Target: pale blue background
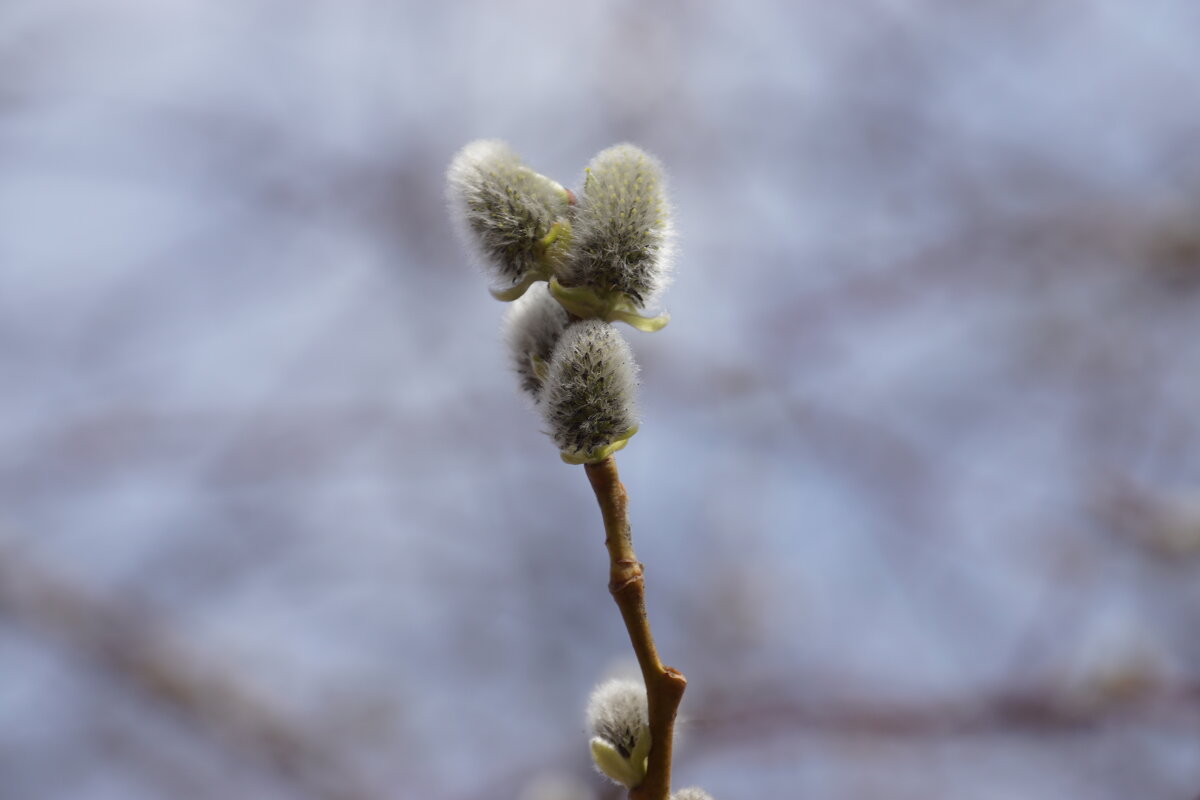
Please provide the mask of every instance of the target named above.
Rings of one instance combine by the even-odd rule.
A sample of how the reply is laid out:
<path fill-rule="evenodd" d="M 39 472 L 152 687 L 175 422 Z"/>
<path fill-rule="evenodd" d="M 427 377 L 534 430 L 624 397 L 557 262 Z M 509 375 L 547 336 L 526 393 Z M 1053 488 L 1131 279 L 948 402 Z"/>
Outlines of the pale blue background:
<path fill-rule="evenodd" d="M 497 304 L 449 230 L 442 175 L 455 150 L 474 137 L 505 138 L 538 169 L 572 185 L 596 150 L 629 139 L 657 155 L 670 170 L 681 253 L 662 334 L 628 333 L 642 366 L 643 429 L 620 458 L 662 655 L 689 676 L 676 784 L 702 783 L 718 799 L 1193 800 L 1200 789 L 1200 562 L 1200 6 L 1189 2 L 510 2 L 5 0 L 0 10 L 0 791 L 3 800 L 292 797 L 571 800 L 614 796 L 588 769 L 581 708 L 590 686 L 628 657 L 624 633 L 608 595 L 599 519 L 581 469 L 564 466 L 507 374 Z M 156 682 L 150 663 L 185 676 L 182 699 Z M 550 773 L 578 788 L 548 791 Z"/>

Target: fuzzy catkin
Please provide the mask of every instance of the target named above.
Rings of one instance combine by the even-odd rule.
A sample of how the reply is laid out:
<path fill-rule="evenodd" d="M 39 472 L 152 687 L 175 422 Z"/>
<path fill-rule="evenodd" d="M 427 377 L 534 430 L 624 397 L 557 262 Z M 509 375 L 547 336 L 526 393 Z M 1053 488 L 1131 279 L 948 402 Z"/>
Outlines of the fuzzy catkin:
<path fill-rule="evenodd" d="M 603 150 L 589 163 L 573 223 L 571 250 L 561 275 L 562 284 L 569 286 L 585 286 L 594 290 L 622 292 L 639 308 L 650 302 L 667 284 L 673 248 L 673 232 L 670 220 L 663 172 L 657 160 L 634 145 L 620 144 Z"/>
<path fill-rule="evenodd" d="M 463 237 L 476 252 L 480 260 L 502 285 L 517 284 L 530 269 L 538 268 L 542 250 L 539 243 L 567 212 L 567 195 L 561 186 L 528 168 L 508 145 L 498 140 L 478 140 L 467 145 L 454 157 L 447 174 L 449 206 Z"/>
<path fill-rule="evenodd" d="M 637 425 L 635 399 L 637 367 L 628 344 L 612 326 L 598 320 L 585 320 L 570 325 L 563 333 L 554 349 L 542 394 L 542 409 L 553 439 L 565 455 L 584 457 L 598 448 L 606 447 L 628 435 Z"/>
<path fill-rule="evenodd" d="M 535 362 L 542 362 L 548 369 L 556 344 L 569 323 L 568 314 L 550 294 L 544 283 L 532 288 L 509 308 L 505 321 L 506 334 L 514 369 L 517 373 L 521 389 L 529 394 L 535 402 L 539 399 L 544 381 L 535 367 Z"/>
<path fill-rule="evenodd" d="M 639 734 L 648 723 L 647 697 L 644 685 L 637 681 L 621 679 L 611 679 L 596 687 L 589 699 L 586 712 L 588 724 L 592 735 L 610 743 L 626 760 L 635 748 Z"/>
<path fill-rule="evenodd" d="M 670 796 L 670 800 L 714 800 L 709 794 L 699 787 L 689 787 L 680 790 Z"/>

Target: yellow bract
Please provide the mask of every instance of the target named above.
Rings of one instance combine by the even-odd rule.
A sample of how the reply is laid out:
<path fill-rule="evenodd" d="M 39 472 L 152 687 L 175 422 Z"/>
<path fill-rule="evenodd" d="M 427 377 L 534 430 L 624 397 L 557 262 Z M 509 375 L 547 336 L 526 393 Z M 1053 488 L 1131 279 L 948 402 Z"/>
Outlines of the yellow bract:
<path fill-rule="evenodd" d="M 605 775 L 614 781 L 629 788 L 633 788 L 641 784 L 645 777 L 651 740 L 648 726 L 642 726 L 639 731 L 634 748 L 628 758 L 623 757 L 608 741 L 599 737 L 591 738 L 590 748 L 593 761 L 598 769 Z"/>
<path fill-rule="evenodd" d="M 561 459 L 567 464 L 577 465 L 600 462 L 612 454 L 624 448 L 632 437 L 639 430 L 636 426 L 623 433 L 621 437 L 609 444 L 594 449 L 585 454 L 581 455 L 564 451 L 560 453 Z"/>
<path fill-rule="evenodd" d="M 567 311 L 582 319 L 600 319 L 607 322 L 620 321 L 644 332 L 652 332 L 662 329 L 670 320 L 669 314 L 665 313 L 655 317 L 646 317 L 637 313 L 637 309 L 624 293 L 613 291 L 599 291 L 580 286 L 574 287 L 566 287 L 559 283 L 556 276 L 549 279 L 549 291 Z"/>

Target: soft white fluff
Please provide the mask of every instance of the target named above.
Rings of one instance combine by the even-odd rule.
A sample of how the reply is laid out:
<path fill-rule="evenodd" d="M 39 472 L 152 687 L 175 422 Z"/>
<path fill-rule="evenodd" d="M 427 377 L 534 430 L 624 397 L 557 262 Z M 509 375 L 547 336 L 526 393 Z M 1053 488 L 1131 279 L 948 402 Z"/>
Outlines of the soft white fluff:
<path fill-rule="evenodd" d="M 611 679 L 597 686 L 590 696 L 586 711 L 587 721 L 592 735 L 606 741 L 624 757 L 628 758 L 635 748 L 639 733 L 648 723 L 647 698 L 645 688 L 641 681 L 621 679 Z"/>
<path fill-rule="evenodd" d="M 637 367 L 628 344 L 610 324 L 595 320 L 584 320 L 570 325 L 559 338 L 551 359 L 542 394 L 542 409 L 553 439 L 565 455 L 585 456 L 598 448 L 610 445 L 626 436 L 637 424 L 635 401 Z"/>
<path fill-rule="evenodd" d="M 567 212 L 566 192 L 558 184 L 528 168 L 508 145 L 499 140 L 478 140 L 466 145 L 454 158 L 447 172 L 447 199 L 460 235 L 502 287 L 518 283 L 529 270 L 539 266 L 540 249 L 538 243 Z"/>
<path fill-rule="evenodd" d="M 664 173 L 658 161 L 633 144 L 618 144 L 599 153 L 588 166 L 574 219 L 570 252 L 561 279 L 566 286 L 584 286 L 601 291 L 618 291 L 626 295 L 639 308 L 648 304 L 668 284 L 674 239 L 667 200 Z"/>
<path fill-rule="evenodd" d="M 688 787 L 670 795 L 670 800 L 713 800 L 713 798 L 706 792 L 698 787 Z"/>
<path fill-rule="evenodd" d="M 534 365 L 540 362 L 548 370 L 555 347 L 569 320 L 567 313 L 551 295 L 544 283 L 538 283 L 510 306 L 505 318 L 505 332 L 514 368 L 518 375 L 521 388 L 531 396 L 535 402 L 539 399 L 544 381 Z"/>

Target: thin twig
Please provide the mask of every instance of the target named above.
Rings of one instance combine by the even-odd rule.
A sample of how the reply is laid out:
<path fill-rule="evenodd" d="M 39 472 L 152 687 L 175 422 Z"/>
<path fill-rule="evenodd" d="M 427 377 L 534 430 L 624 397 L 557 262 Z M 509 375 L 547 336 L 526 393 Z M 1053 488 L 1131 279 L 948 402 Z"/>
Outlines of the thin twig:
<path fill-rule="evenodd" d="M 598 501 L 603 518 L 610 561 L 610 591 L 620 610 L 641 670 L 647 693 L 651 745 L 646 776 L 643 782 L 629 792 L 629 800 L 669 800 L 670 776 L 674 720 L 686 686 L 685 676 L 672 668 L 664 666 L 658 657 L 645 609 L 643 570 L 634 553 L 627 513 L 627 495 L 618 475 L 615 460 L 610 457 L 598 463 L 586 465 L 587 474 Z"/>

